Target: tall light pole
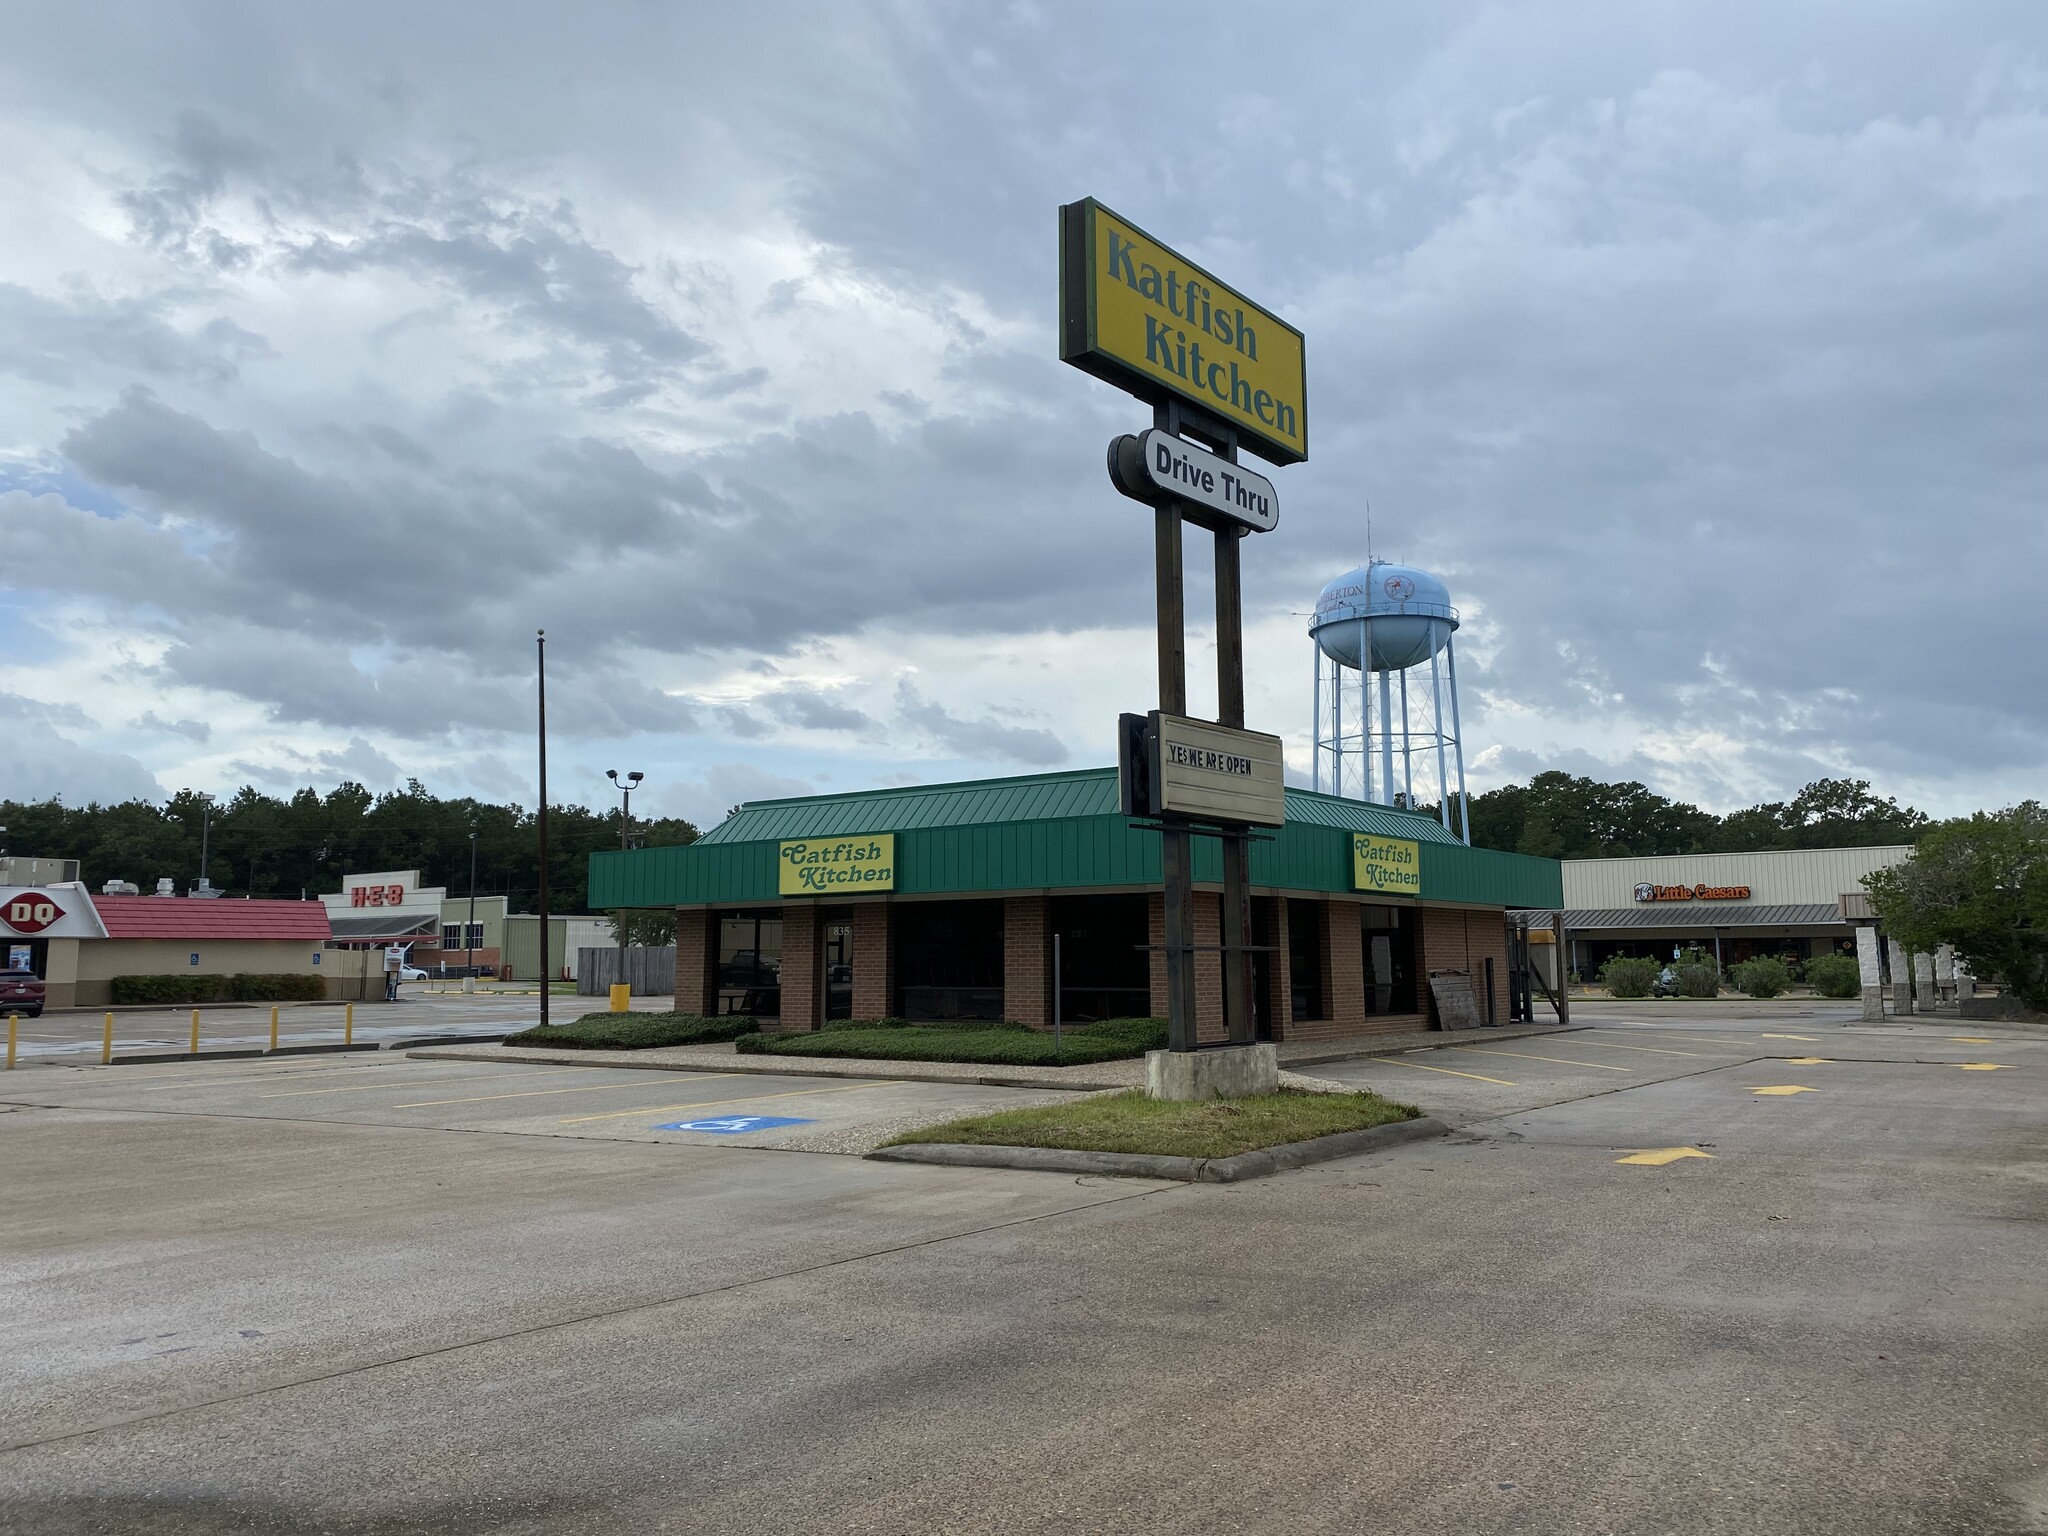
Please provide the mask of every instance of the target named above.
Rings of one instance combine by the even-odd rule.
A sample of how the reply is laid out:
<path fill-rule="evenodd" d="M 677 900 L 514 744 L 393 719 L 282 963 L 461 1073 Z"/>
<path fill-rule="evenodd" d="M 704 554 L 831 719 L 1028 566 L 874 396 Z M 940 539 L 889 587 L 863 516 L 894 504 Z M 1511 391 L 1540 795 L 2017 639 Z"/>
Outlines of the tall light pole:
<path fill-rule="evenodd" d="M 630 849 L 630 793 L 646 777 L 642 771 L 629 771 L 622 780 L 617 770 L 607 770 L 607 777 L 620 789 L 622 796 L 620 839 L 621 851 Z M 627 935 L 623 907 L 615 919 L 618 959 L 618 983 L 629 984 L 626 972 Z"/>
<path fill-rule="evenodd" d="M 539 804 L 537 814 L 538 858 L 538 922 L 540 990 L 540 1024 L 543 1029 L 550 1025 L 549 906 L 547 836 L 548 808 L 545 709 L 545 631 L 537 630 L 537 727 L 539 770 Z"/>
<path fill-rule="evenodd" d="M 471 856 L 470 862 L 469 905 L 468 920 L 465 926 L 466 954 L 466 969 L 469 974 L 465 979 L 469 990 L 474 991 L 475 968 L 474 963 L 475 940 L 477 936 L 475 912 L 478 832 L 474 820 L 469 836 Z"/>
<path fill-rule="evenodd" d="M 210 882 L 208 877 L 210 844 L 210 812 L 213 801 L 212 794 L 202 793 L 199 797 L 202 803 L 202 854 L 199 887 L 201 892 L 210 891 Z"/>

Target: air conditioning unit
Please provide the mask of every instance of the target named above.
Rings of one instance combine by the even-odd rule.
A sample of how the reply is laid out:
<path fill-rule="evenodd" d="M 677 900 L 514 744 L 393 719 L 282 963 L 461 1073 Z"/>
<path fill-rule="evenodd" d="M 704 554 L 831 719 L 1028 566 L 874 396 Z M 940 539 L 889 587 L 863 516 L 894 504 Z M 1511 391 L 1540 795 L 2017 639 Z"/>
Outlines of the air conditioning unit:
<path fill-rule="evenodd" d="M 102 893 L 109 896 L 124 895 L 132 896 L 141 894 L 139 886 L 134 883 L 118 879 L 110 879 L 103 884 Z"/>

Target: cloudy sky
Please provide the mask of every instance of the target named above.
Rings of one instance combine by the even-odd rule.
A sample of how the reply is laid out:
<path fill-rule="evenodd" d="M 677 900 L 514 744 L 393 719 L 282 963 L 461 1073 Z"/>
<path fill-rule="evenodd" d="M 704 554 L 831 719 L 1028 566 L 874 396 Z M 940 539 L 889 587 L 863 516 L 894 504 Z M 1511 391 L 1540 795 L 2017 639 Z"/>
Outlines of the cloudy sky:
<path fill-rule="evenodd" d="M 1245 550 L 1250 712 L 1307 769 L 1310 663 L 1303 617 L 1323 581 L 1374 551 L 1439 571 L 1463 612 L 1464 717 L 1476 788 L 1561 766 L 1731 808 L 1843 773 L 1940 812 L 2048 792 L 2048 13 L 2030 1 L 1305 6 L 981 4 L 78 4 L 10 7 L 0 113 L 0 795 L 83 799 L 356 780 L 532 802 L 533 632 L 548 629 L 556 793 L 596 802 L 607 766 L 648 772 L 647 807 L 708 821 L 743 797 L 1086 766 L 1110 759 L 1114 714 L 1152 705 L 1149 519 L 1107 485 L 1102 446 L 1150 413 L 1055 357 L 1056 205 L 1092 193 L 1288 317 L 1308 335 L 1312 459 L 1278 472 L 1283 522 Z M 1195 709 L 1214 708 L 1207 634 L 1193 648 Z M 1207 558 L 1191 558 L 1190 612 L 1207 611 Z"/>

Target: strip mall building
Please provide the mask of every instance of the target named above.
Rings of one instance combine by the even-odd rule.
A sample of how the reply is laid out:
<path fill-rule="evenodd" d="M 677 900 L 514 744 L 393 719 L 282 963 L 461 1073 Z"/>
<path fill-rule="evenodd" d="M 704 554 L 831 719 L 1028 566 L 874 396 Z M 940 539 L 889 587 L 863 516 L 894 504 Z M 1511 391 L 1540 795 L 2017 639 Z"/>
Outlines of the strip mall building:
<path fill-rule="evenodd" d="M 593 854 L 591 906 L 677 909 L 676 1008 L 699 1012 L 749 1012 L 799 1030 L 836 1018 L 1002 1018 L 1040 1027 L 1053 1023 L 1055 937 L 1059 956 L 1059 1012 L 1066 1021 L 1166 1013 L 1159 834 L 1121 815 L 1114 768 L 1036 776 L 750 803 L 693 845 Z M 1468 975 L 1483 1019 L 1504 1022 L 1509 1011 L 1506 911 L 1563 906 L 1558 862 L 1467 847 L 1429 816 L 1289 788 L 1284 825 L 1252 846 L 1254 1009 L 1260 1039 L 1303 1040 L 1415 1031 L 1431 1018 L 1431 973 Z M 1222 1040 L 1221 863 L 1214 842 L 1195 840 L 1197 1022 L 1202 1040 Z"/>

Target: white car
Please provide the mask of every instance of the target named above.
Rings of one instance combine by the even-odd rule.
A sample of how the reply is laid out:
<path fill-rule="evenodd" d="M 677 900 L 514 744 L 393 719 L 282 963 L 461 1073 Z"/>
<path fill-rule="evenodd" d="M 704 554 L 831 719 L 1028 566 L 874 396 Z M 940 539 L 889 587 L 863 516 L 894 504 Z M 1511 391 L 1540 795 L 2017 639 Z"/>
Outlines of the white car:
<path fill-rule="evenodd" d="M 424 969 L 408 964 L 402 964 L 399 970 L 400 981 L 414 981 L 426 979 L 428 974 Z"/>

